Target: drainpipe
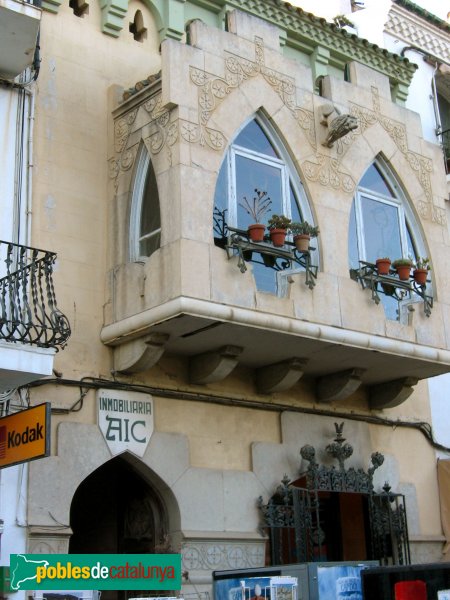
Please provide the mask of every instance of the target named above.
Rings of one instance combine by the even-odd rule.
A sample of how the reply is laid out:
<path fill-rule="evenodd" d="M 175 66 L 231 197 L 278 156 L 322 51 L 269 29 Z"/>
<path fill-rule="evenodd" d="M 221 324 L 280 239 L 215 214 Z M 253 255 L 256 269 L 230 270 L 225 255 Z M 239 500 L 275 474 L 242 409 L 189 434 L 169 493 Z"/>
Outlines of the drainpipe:
<path fill-rule="evenodd" d="M 25 244 L 29 246 L 31 245 L 32 206 L 32 192 L 33 170 L 34 165 L 33 160 L 34 127 L 35 113 L 35 97 L 34 90 L 32 91 L 26 90 L 29 95 L 28 116 L 28 158 L 26 171 L 27 183 L 27 191 L 25 217 L 26 236 L 26 240 Z"/>
<path fill-rule="evenodd" d="M 439 59 L 420 48 L 411 44 L 410 46 L 405 46 L 400 53 L 403 58 L 406 52 L 410 50 L 417 52 L 423 55 L 423 60 L 429 64 L 434 66 L 434 69 L 432 77 L 431 86 L 432 94 L 431 92 L 430 99 L 432 100 L 436 126 L 435 130 L 436 136 L 439 136 L 442 131 L 439 109 L 437 101 L 437 94 L 436 83 L 435 79 L 437 71 L 440 65 Z"/>

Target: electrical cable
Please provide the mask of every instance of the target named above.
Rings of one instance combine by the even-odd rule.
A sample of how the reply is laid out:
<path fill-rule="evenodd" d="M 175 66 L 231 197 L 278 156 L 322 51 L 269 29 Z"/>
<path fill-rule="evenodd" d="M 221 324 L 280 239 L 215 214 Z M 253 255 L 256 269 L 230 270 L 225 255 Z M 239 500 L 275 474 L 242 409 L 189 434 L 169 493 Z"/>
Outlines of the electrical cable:
<path fill-rule="evenodd" d="M 432 426 L 427 421 L 406 421 L 359 413 L 321 409 L 270 402 L 270 403 L 226 396 L 155 387 L 142 384 L 132 384 L 115 380 L 91 377 L 84 377 L 79 380 L 73 380 L 61 378 L 43 379 L 27 384 L 26 389 L 51 384 L 80 388 L 80 396 L 70 408 L 52 408 L 52 412 L 56 414 L 68 414 L 72 412 L 79 412 L 83 407 L 84 399 L 89 390 L 107 387 L 111 389 L 149 393 L 163 398 L 201 402 L 226 406 L 230 406 L 275 412 L 293 412 L 305 414 L 324 416 L 357 421 L 394 428 L 401 427 L 415 429 L 423 435 L 433 448 L 450 454 L 450 448 L 436 441 L 434 437 Z"/>

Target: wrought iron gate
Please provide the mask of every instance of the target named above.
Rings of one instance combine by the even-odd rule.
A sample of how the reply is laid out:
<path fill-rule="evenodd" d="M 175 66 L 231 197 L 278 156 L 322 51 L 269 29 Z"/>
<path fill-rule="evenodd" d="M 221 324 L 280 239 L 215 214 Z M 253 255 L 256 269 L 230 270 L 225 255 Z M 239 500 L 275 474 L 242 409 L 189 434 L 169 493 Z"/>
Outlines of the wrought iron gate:
<path fill-rule="evenodd" d="M 373 453 L 371 457 L 371 466 L 366 472 L 362 469 L 345 469 L 344 462 L 353 452 L 352 446 L 346 443 L 342 435 L 342 425 L 335 424 L 337 436 L 332 444 L 328 445 L 326 451 L 339 461 L 339 468 L 320 465 L 315 461 L 315 449 L 311 446 L 304 446 L 301 450 L 301 456 L 310 463 L 305 476 L 306 487 L 298 487 L 290 484 L 289 479 L 286 475 L 266 505 L 260 496 L 259 505 L 262 515 L 262 527 L 269 537 L 271 564 L 285 564 L 326 560 L 323 551 L 325 539 L 323 508 L 323 493 L 358 493 L 364 498 L 369 522 L 368 541 L 366 545 L 366 555 L 358 559 L 378 559 L 383 564 L 410 564 L 410 556 L 404 495 L 393 493 L 387 483 L 381 493 L 375 493 L 373 487 L 373 473 L 384 461 L 384 457 L 379 453 Z"/>

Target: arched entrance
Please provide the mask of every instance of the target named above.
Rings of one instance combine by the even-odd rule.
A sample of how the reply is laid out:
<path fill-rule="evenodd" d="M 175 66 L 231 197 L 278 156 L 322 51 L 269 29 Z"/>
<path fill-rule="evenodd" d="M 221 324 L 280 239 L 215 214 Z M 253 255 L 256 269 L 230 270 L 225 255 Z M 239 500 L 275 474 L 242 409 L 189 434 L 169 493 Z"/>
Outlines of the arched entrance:
<path fill-rule="evenodd" d="M 95 554 L 150 553 L 167 551 L 169 527 L 167 510 L 162 498 L 154 486 L 149 483 L 140 472 L 139 465 L 125 454 L 112 459 L 94 471 L 80 484 L 73 497 L 70 513 L 70 523 L 73 533 L 69 545 L 69 553 Z M 119 593 L 103 591 L 101 600 L 123 600 L 131 595 L 139 595 L 136 591 Z"/>

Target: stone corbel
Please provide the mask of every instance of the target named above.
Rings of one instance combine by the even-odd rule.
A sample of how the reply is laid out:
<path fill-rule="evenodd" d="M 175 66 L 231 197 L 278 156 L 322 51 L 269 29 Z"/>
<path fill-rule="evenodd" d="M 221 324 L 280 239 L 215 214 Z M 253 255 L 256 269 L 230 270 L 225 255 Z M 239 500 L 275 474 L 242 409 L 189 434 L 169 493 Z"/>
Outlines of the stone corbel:
<path fill-rule="evenodd" d="M 328 129 L 326 137 L 322 144 L 324 146 L 329 148 L 333 147 L 335 141 L 343 137 L 348 133 L 358 127 L 358 120 L 356 117 L 349 114 L 341 114 L 340 110 L 330 102 L 321 106 L 321 117 L 320 124 Z"/>
<path fill-rule="evenodd" d="M 146 371 L 152 367 L 158 362 L 165 350 L 165 344 L 169 338 L 169 334 L 159 333 L 151 333 L 149 335 L 134 339 L 119 346 L 114 349 L 114 368 L 116 372 L 129 374 Z"/>
<path fill-rule="evenodd" d="M 294 386 L 303 375 L 307 361 L 296 357 L 277 363 L 258 368 L 256 372 L 256 383 L 258 392 L 266 394 L 287 390 Z"/>
<path fill-rule="evenodd" d="M 316 391 L 317 399 L 321 402 L 331 402 L 345 399 L 352 395 L 361 385 L 361 377 L 365 371 L 364 369 L 353 368 L 351 369 L 328 375 L 319 378 L 316 387 Z"/>
<path fill-rule="evenodd" d="M 384 383 L 370 386 L 369 391 L 369 404 L 371 409 L 377 409 L 392 408 L 397 406 L 404 402 L 413 392 L 413 388 L 418 382 L 418 378 L 410 377 L 406 377 Z"/>
<path fill-rule="evenodd" d="M 115 37 L 119 37 L 120 33 L 124 26 L 128 8 L 128 0 L 100 0 L 100 5 L 102 16 L 102 32 Z"/>
<path fill-rule="evenodd" d="M 220 381 L 229 375 L 238 363 L 239 356 L 244 349 L 240 346 L 226 345 L 215 351 L 204 353 L 191 357 L 189 364 L 189 378 L 191 383 L 200 384 L 205 384 Z"/>

